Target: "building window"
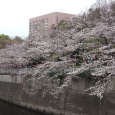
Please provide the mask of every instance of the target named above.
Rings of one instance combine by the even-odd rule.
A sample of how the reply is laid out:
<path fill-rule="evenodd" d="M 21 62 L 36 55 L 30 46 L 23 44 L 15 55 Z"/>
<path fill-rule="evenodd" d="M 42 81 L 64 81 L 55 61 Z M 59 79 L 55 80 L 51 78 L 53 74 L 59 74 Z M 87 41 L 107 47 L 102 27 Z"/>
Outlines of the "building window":
<path fill-rule="evenodd" d="M 47 22 L 47 19 L 45 19 L 45 22 Z"/>
<path fill-rule="evenodd" d="M 64 19 L 67 20 L 68 22 L 68 19 Z"/>
<path fill-rule="evenodd" d="M 31 23 L 30 22 L 29 27 L 31 27 Z"/>
<path fill-rule="evenodd" d="M 41 21 L 38 21 L 38 25 L 40 22 Z"/>
<path fill-rule="evenodd" d="M 32 27 L 34 28 L 34 24 Z"/>
<path fill-rule="evenodd" d="M 44 22 L 44 20 L 40 21 L 43 22 Z"/>
<path fill-rule="evenodd" d="M 37 29 L 37 25 L 35 25 L 35 29 Z"/>

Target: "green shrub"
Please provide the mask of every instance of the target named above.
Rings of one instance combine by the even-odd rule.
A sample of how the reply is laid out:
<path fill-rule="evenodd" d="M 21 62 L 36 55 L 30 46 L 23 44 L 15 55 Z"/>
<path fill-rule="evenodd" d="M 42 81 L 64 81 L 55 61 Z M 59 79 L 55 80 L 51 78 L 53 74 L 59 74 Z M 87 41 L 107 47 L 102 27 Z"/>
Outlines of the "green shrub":
<path fill-rule="evenodd" d="M 79 77 L 86 78 L 89 80 L 90 80 L 96 76 L 91 75 L 91 71 L 92 72 L 94 71 L 90 69 L 89 70 L 85 70 L 84 72 L 78 74 Z"/>
<path fill-rule="evenodd" d="M 60 23 L 59 21 L 58 26 L 64 26 L 65 24 L 64 25 L 64 20 L 60 20 Z"/>
<path fill-rule="evenodd" d="M 56 74 L 59 73 L 59 74 L 65 72 L 63 70 L 60 70 L 56 71 L 52 71 L 48 73 L 47 74 L 52 77 Z"/>
<path fill-rule="evenodd" d="M 89 51 L 92 51 L 96 49 L 92 47 L 91 47 L 90 46 Z"/>
<path fill-rule="evenodd" d="M 105 45 L 105 40 L 102 38 L 90 38 L 90 39 L 83 41 L 86 43 L 95 43 L 96 45 L 101 44 Z"/>
<path fill-rule="evenodd" d="M 87 44 L 82 44 L 81 46 L 82 48 L 86 48 L 87 46 Z"/>
<path fill-rule="evenodd" d="M 107 62 L 105 62 L 101 65 L 103 66 L 107 66 Z"/>

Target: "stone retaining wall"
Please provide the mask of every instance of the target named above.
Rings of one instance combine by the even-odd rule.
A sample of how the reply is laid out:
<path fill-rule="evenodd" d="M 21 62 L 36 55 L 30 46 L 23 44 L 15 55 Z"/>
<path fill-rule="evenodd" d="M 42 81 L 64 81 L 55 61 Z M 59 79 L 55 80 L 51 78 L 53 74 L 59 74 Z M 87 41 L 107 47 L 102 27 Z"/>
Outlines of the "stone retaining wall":
<path fill-rule="evenodd" d="M 39 89 L 35 91 L 31 92 L 33 91 L 28 92 L 23 89 L 24 87 L 24 82 L 18 82 L 14 83 L 10 81 L 4 82 L 6 81 L 0 81 L 0 98 L 8 100 L 14 103 L 20 104 L 21 106 L 41 110 L 39 111 L 44 111 L 48 113 L 54 112 L 56 115 L 64 115 L 62 114 L 66 113 L 66 115 L 107 115 L 114 115 L 115 113 L 115 85 L 113 88 L 110 92 L 111 93 L 105 93 L 101 101 L 97 96 L 95 96 L 89 95 L 89 92 L 84 91 L 91 86 L 92 86 L 93 81 L 88 81 L 84 79 L 79 79 L 74 82 L 73 82 L 72 86 L 67 89 L 62 95 L 61 93 L 58 99 L 56 99 L 51 95 L 47 93 L 45 97 L 42 97 L 42 90 L 44 89 Z M 115 79 L 113 79 L 112 82 L 113 84 L 115 81 Z M 11 76 L 14 77 L 16 76 Z"/>

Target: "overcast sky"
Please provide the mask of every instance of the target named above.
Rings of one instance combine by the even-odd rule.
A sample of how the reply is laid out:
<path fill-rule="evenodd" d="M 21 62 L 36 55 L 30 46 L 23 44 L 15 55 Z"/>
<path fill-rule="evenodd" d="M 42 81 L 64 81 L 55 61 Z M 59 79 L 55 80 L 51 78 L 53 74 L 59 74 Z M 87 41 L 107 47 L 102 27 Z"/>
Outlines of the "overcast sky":
<path fill-rule="evenodd" d="M 8 36 L 12 37 L 17 36 L 23 37 L 23 38 L 28 36 L 29 32 L 29 18 L 31 18 L 42 15 L 53 12 L 57 11 L 58 12 L 69 13 L 73 14 L 77 14 L 86 10 L 87 7 L 87 9 L 97 0 L 0 0 L 0 34 L 10 35 Z"/>

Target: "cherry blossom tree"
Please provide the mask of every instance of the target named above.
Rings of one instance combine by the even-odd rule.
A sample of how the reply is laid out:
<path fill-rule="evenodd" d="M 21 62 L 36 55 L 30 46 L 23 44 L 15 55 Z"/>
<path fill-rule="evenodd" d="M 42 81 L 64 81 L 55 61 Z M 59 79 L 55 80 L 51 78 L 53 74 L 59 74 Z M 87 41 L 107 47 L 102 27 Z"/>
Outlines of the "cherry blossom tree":
<path fill-rule="evenodd" d="M 112 89 L 111 80 L 115 75 L 114 71 L 115 65 L 114 66 L 115 60 L 115 44 L 114 46 L 115 38 L 115 26 L 114 21 L 115 23 L 114 12 L 114 1 L 108 4 L 105 2 L 100 5 L 98 4 L 87 12 L 76 16 L 67 21 L 63 20 L 63 24 L 54 25 L 50 29 L 50 35 L 36 36 L 38 37 L 29 36 L 26 40 L 21 43 L 15 43 L 11 45 L 7 45 L 5 48 L 0 50 L 0 68 L 6 68 L 10 66 L 10 68 L 31 68 L 25 72 L 26 83 L 24 89 L 27 91 L 32 90 L 37 90 L 44 87 L 43 96 L 47 93 L 51 93 L 54 97 L 58 98 L 59 94 L 64 92 L 72 83 L 73 77 L 79 78 L 79 76 L 86 71 L 91 70 L 93 71 L 89 74 L 94 78 L 101 77 L 103 76 L 105 78 L 96 82 L 95 85 L 88 89 L 88 91 L 90 90 L 92 95 L 97 95 L 101 100 L 104 92 L 108 92 Z M 95 14 L 97 14 L 95 18 L 90 18 Z M 30 83 L 32 88 L 28 90 Z M 27 77 L 30 75 L 32 77 Z"/>

